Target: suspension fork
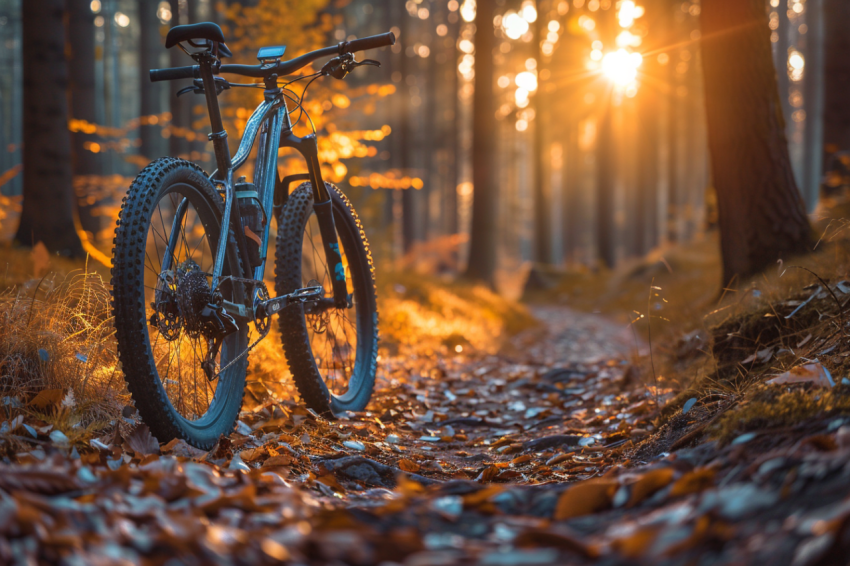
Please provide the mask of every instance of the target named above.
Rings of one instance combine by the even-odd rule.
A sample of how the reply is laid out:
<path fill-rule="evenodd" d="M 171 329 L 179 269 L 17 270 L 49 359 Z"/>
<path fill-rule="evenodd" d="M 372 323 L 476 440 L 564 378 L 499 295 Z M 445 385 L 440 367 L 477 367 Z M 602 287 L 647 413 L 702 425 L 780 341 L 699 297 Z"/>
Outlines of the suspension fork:
<path fill-rule="evenodd" d="M 290 129 L 282 133 L 280 143 L 281 147 L 290 147 L 299 151 L 307 163 L 308 175 L 312 185 L 314 202 L 313 206 L 319 225 L 327 264 L 332 275 L 332 282 L 334 305 L 338 308 L 347 308 L 349 304 L 345 270 L 342 262 L 340 248 L 333 215 L 332 201 L 328 190 L 323 180 L 318 155 L 317 139 L 314 133 L 301 138 L 294 135 Z"/>

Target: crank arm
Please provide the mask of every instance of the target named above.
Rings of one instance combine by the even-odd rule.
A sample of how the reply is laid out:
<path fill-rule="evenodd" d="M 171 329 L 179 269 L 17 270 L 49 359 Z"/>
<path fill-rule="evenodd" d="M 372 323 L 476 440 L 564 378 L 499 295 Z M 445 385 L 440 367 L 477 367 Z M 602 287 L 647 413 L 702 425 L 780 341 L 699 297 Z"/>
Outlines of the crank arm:
<path fill-rule="evenodd" d="M 270 316 L 277 313 L 290 304 L 297 303 L 308 303 L 323 299 L 325 289 L 321 286 L 316 286 L 298 289 L 292 293 L 274 298 L 258 303 L 257 310 L 262 316 Z"/>

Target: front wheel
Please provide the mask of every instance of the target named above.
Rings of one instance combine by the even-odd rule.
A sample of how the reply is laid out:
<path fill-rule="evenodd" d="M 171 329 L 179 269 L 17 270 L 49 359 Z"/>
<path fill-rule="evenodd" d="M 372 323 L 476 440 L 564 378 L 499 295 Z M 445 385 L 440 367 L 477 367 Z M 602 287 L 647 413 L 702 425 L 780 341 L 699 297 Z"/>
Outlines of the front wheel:
<path fill-rule="evenodd" d="M 291 304 L 280 313 L 279 322 L 285 354 L 296 385 L 306 404 L 317 412 L 327 415 L 347 411 L 359 411 L 365 408 L 373 392 L 377 365 L 378 339 L 377 304 L 372 257 L 360 220 L 346 196 L 333 185 L 325 184 L 331 197 L 334 221 L 339 240 L 351 306 L 347 308 L 316 304 L 312 305 Z M 318 222 L 313 209 L 313 191 L 310 183 L 304 183 L 292 193 L 281 215 L 277 242 L 275 279 L 277 295 L 289 294 L 300 288 L 322 285 L 327 299 L 333 296 L 332 275 L 326 261 Z"/>
<path fill-rule="evenodd" d="M 222 230 L 221 222 L 224 203 L 201 169 L 193 164 L 179 159 L 163 158 L 152 163 L 138 174 L 123 202 L 116 232 L 112 278 L 116 334 L 119 354 L 127 384 L 139 413 L 154 435 L 163 443 L 178 437 L 199 448 L 210 449 L 221 435 L 231 432 L 241 406 L 247 368 L 248 324 L 241 320 L 222 341 L 213 340 L 203 317 L 204 308 L 212 302 L 226 301 L 241 305 L 245 298 L 245 288 L 226 276 L 241 277 L 242 267 L 231 230 Z M 223 263 L 222 282 L 218 289 L 211 289 L 214 253 L 222 236 L 231 239 Z M 223 371 L 215 380 L 209 379 L 202 367 L 207 360 Z"/>

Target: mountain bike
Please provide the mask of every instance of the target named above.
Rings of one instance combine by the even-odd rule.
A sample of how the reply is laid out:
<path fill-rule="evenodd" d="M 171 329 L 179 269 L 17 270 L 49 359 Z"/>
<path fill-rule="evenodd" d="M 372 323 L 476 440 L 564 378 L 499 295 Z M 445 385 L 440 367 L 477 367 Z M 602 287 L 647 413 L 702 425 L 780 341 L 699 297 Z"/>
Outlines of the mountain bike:
<path fill-rule="evenodd" d="M 210 449 L 221 435 L 232 431 L 243 402 L 249 351 L 269 334 L 273 315 L 277 315 L 285 358 L 305 404 L 328 418 L 341 412 L 363 410 L 372 395 L 376 373 L 378 338 L 376 295 L 372 257 L 361 223 L 351 203 L 337 187 L 323 180 L 315 130 L 304 138 L 294 135 L 291 113 L 304 113 L 303 98 L 311 82 L 326 75 L 342 79 L 360 65 L 381 66 L 376 60 L 357 61 L 353 53 L 395 44 L 393 33 L 346 41 L 284 61 L 285 46 L 262 47 L 258 53 L 259 65 L 222 64 L 222 58 L 232 57 L 218 24 L 202 23 L 172 27 L 166 37 L 165 48 L 180 47 L 197 65 L 149 71 L 151 81 L 193 79 L 193 83 L 179 92 L 205 95 L 217 170 L 208 176 L 198 165 L 182 159 L 166 157 L 155 160 L 139 173 L 123 200 L 114 238 L 112 279 L 114 320 L 120 361 L 129 390 L 142 419 L 161 442 L 180 438 L 199 448 Z M 263 100 L 247 121 L 236 155 L 231 157 L 217 97 L 224 91 L 238 87 L 263 89 Z M 307 173 L 280 178 L 277 167 L 278 148 L 294 148 L 306 161 Z M 278 223 L 275 257 L 275 297 L 271 295 L 264 282 L 272 216 Z M 257 147 L 252 182 L 233 176 L 247 161 L 255 142 Z M 332 58 L 315 74 L 293 76 L 307 65 L 326 56 Z M 262 82 L 231 83 L 220 74 L 247 76 Z M 310 79 L 300 97 L 288 87 L 296 81 Z"/>

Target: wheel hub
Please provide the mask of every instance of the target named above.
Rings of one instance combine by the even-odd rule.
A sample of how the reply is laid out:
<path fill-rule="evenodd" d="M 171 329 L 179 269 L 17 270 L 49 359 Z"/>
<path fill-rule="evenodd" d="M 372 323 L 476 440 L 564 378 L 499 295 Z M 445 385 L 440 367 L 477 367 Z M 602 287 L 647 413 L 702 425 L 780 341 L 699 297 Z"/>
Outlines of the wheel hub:
<path fill-rule="evenodd" d="M 190 337 L 198 337 L 204 330 L 204 320 L 201 315 L 204 308 L 212 302 L 212 295 L 206 274 L 195 265 L 189 267 L 179 278 L 176 294 L 178 306 L 185 330 Z"/>

